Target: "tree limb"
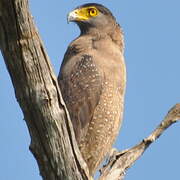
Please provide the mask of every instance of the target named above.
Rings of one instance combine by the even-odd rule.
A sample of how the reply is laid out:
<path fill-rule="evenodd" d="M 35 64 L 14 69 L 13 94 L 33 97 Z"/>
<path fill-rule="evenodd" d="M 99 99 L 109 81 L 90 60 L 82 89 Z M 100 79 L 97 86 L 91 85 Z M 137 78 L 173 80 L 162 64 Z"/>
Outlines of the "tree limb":
<path fill-rule="evenodd" d="M 76 143 L 72 126 L 67 110 L 62 99 L 56 77 L 52 69 L 51 65 L 40 38 L 29 11 L 28 0 L 0 0 L 0 47 L 15 90 L 17 100 L 23 112 L 31 137 L 31 142 L 30 149 L 34 155 L 38 163 L 41 174 L 44 180 L 55 180 L 59 179 L 68 180 L 77 180 L 88 179 L 88 171 L 85 163 L 82 158 Z"/>
<path fill-rule="evenodd" d="M 180 104 L 176 104 L 168 113 L 166 117 L 164 119 L 159 125 L 147 138 L 143 139 L 143 141 L 137 145 L 129 149 L 125 150 L 121 152 L 114 152 L 107 165 L 104 166 L 101 171 L 101 175 L 99 179 L 100 180 L 110 180 L 108 179 L 115 180 L 123 180 L 125 175 L 126 170 L 131 167 L 138 158 L 140 158 L 140 157 L 149 146 L 151 144 L 158 138 L 159 138 L 162 133 L 169 127 L 174 123 L 180 120 Z"/>

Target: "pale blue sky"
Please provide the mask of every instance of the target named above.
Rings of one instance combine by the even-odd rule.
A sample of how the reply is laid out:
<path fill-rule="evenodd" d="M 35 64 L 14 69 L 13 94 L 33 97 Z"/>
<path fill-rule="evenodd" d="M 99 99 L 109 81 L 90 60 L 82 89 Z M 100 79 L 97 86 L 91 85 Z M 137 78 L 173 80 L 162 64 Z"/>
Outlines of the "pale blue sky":
<path fill-rule="evenodd" d="M 123 149 L 134 145 L 148 135 L 163 118 L 167 112 L 175 103 L 180 102 L 180 85 L 179 81 L 180 73 L 180 0 L 153 0 L 149 1 L 139 0 L 134 1 L 130 0 L 92 1 L 73 0 L 65 1 L 56 0 L 52 1 L 39 1 L 31 0 L 30 2 L 32 13 L 39 30 L 56 73 L 58 73 L 60 64 L 67 46 L 80 32 L 75 24 L 67 24 L 66 17 L 67 13 L 75 7 L 87 2 L 93 2 L 102 3 L 111 10 L 124 30 L 126 47 L 125 52 L 128 79 L 127 83 L 126 102 L 123 127 L 115 145 L 118 149 Z M 2 56 L 0 56 L 0 111 L 1 115 L 0 138 L 1 147 L 0 150 L 0 180 L 40 180 L 39 171 L 36 162 L 34 158 L 28 149 L 30 142 L 28 131 L 21 111 L 14 95 L 14 91 L 10 79 L 3 61 Z M 150 180 L 154 179 L 173 180 L 180 180 L 180 170 L 180 142 L 179 138 L 180 134 L 180 124 L 177 123 L 167 130 L 165 134 L 146 151 L 145 153 L 127 173 L 126 180 Z"/>

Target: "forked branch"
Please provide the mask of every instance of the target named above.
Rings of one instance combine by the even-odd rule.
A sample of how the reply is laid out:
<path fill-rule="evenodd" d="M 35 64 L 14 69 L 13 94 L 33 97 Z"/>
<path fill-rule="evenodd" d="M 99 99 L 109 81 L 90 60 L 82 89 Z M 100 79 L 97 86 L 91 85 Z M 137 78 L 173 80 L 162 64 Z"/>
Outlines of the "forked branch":
<path fill-rule="evenodd" d="M 126 170 L 131 167 L 134 163 L 144 152 L 156 139 L 160 137 L 160 136 L 166 129 L 179 120 L 180 120 L 180 104 L 176 104 L 173 108 L 170 109 L 168 113 L 164 119 L 159 125 L 147 138 L 143 139 L 143 141 L 137 145 L 129 149 L 119 152 L 114 152 L 107 165 L 104 166 L 101 170 L 101 175 L 99 179 L 100 180 L 110 180 L 108 179 L 115 180 L 122 180 L 124 177 Z"/>

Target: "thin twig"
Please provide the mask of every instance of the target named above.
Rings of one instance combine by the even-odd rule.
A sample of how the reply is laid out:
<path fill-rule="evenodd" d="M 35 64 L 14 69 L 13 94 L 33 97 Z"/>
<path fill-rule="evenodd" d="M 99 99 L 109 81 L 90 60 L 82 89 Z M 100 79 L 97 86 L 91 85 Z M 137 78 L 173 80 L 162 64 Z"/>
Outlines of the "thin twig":
<path fill-rule="evenodd" d="M 179 120 L 180 120 L 180 104 L 176 104 L 173 108 L 170 109 L 168 113 L 164 119 L 159 125 L 150 135 L 137 145 L 129 149 L 119 152 L 114 153 L 113 157 L 111 157 L 107 165 L 104 166 L 101 170 L 101 175 L 99 179 L 100 180 L 123 180 L 125 175 L 126 170 L 131 167 L 138 158 L 140 158 L 140 157 L 149 146 L 151 144 L 158 138 L 160 137 L 160 136 L 166 129 Z"/>

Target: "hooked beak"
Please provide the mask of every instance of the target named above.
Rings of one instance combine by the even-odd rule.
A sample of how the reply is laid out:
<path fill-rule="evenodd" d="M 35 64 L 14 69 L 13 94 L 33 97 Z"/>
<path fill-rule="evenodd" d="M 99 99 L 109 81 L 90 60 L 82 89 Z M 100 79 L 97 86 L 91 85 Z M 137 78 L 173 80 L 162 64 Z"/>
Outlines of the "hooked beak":
<path fill-rule="evenodd" d="M 89 17 L 85 15 L 85 13 L 80 9 L 76 9 L 72 11 L 68 14 L 67 18 L 68 24 L 70 22 L 85 21 L 89 19 Z"/>
<path fill-rule="evenodd" d="M 78 15 L 76 10 L 74 10 L 70 12 L 67 17 L 67 22 L 70 23 L 68 22 L 73 22 L 78 20 Z"/>

